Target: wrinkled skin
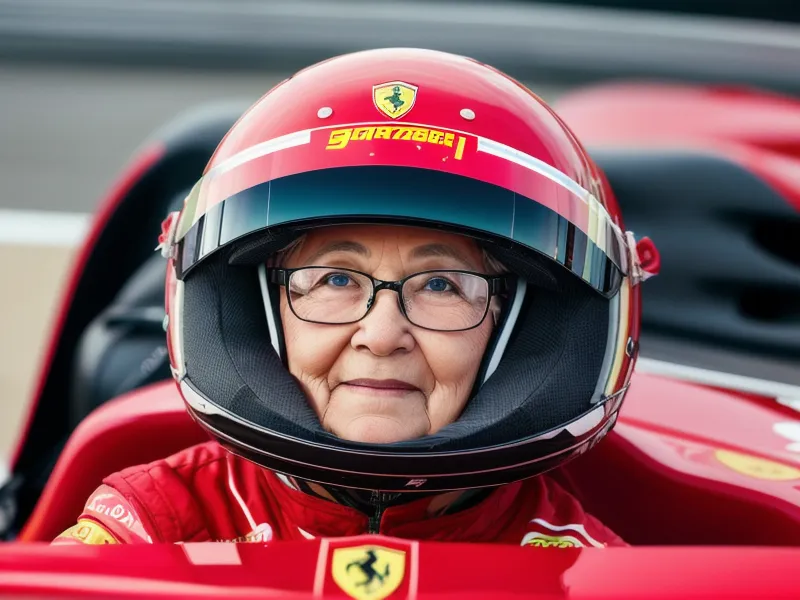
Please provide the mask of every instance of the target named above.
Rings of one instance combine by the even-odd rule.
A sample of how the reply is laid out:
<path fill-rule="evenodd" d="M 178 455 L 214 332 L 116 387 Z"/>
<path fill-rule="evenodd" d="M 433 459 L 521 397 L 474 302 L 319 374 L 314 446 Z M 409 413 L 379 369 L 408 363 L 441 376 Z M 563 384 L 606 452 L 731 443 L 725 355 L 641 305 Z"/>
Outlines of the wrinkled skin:
<path fill-rule="evenodd" d="M 396 293 L 384 289 L 377 294 L 374 306 L 366 317 L 357 323 L 342 325 L 315 324 L 300 320 L 293 313 L 283 293 L 280 308 L 285 338 L 289 370 L 299 382 L 325 429 L 344 439 L 372 443 L 386 443 L 412 439 L 434 433 L 458 418 L 467 401 L 494 325 L 490 315 L 478 327 L 466 331 L 442 332 L 419 328 L 408 321 L 400 310 Z M 289 252 L 283 261 L 283 267 L 292 268 L 311 265 L 334 266 L 362 271 L 382 280 L 398 280 L 409 274 L 431 269 L 464 269 L 487 274 L 483 251 L 472 239 L 454 234 L 413 227 L 360 225 L 321 228 L 310 232 L 300 245 Z M 341 242 L 352 242 L 362 247 L 362 253 L 353 248 L 325 249 Z M 440 250 L 416 257 L 414 252 L 427 245 L 437 245 Z"/>

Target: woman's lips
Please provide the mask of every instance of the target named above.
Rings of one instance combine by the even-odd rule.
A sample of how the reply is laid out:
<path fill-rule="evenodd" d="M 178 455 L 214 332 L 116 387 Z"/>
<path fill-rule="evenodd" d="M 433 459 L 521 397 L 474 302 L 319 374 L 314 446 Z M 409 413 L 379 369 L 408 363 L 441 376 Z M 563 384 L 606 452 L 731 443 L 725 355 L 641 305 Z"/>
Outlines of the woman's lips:
<path fill-rule="evenodd" d="M 416 386 L 400 380 L 390 379 L 354 379 L 342 383 L 354 391 L 368 392 L 373 394 L 390 395 L 404 395 L 410 392 L 414 392 L 421 391 Z"/>

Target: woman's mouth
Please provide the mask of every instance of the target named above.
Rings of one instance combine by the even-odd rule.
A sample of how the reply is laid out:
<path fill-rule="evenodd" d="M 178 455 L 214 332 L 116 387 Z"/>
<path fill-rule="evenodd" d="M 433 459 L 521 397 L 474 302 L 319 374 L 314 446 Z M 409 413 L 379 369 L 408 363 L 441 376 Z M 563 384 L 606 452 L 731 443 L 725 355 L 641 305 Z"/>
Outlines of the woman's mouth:
<path fill-rule="evenodd" d="M 405 395 L 411 392 L 416 392 L 421 391 L 417 387 L 409 383 L 400 380 L 392 379 L 356 379 L 348 381 L 342 383 L 352 391 L 357 392 L 364 392 L 376 395 L 395 395 L 400 396 Z"/>

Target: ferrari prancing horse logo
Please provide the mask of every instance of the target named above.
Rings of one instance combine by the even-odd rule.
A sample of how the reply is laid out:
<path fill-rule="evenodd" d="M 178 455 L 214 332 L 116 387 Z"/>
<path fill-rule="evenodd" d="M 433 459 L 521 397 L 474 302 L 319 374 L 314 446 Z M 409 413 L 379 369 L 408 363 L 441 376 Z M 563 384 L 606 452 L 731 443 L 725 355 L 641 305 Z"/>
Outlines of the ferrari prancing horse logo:
<path fill-rule="evenodd" d="M 333 551 L 331 568 L 334 581 L 345 593 L 358 600 L 381 600 L 394 592 L 402 583 L 405 573 L 405 552 L 379 546 L 340 547 Z"/>
<path fill-rule="evenodd" d="M 376 107 L 380 112 L 393 119 L 397 119 L 408 113 L 414 105 L 418 89 L 418 87 L 401 81 L 394 81 L 373 86 L 373 100 Z"/>

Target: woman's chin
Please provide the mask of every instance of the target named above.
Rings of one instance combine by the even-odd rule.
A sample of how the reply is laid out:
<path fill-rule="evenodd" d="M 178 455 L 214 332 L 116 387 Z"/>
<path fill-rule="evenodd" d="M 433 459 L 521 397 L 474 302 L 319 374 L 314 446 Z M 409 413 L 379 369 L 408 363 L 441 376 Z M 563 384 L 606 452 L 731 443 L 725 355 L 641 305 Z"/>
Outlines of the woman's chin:
<path fill-rule="evenodd" d="M 383 444 L 410 440 L 424 436 L 427 432 L 427 424 L 421 424 L 416 427 L 407 422 L 398 422 L 395 418 L 378 415 L 359 416 L 340 427 L 331 427 L 330 431 L 339 437 L 346 440 L 364 443 Z"/>

